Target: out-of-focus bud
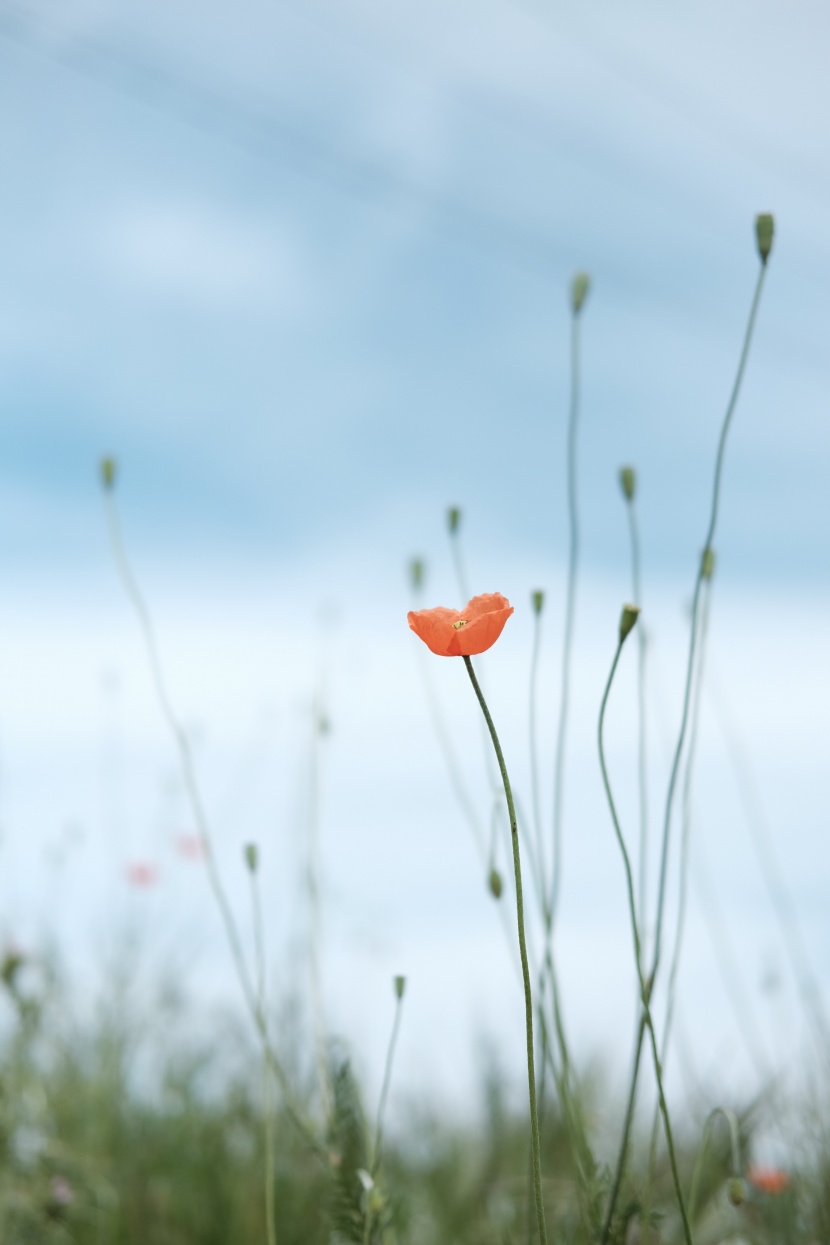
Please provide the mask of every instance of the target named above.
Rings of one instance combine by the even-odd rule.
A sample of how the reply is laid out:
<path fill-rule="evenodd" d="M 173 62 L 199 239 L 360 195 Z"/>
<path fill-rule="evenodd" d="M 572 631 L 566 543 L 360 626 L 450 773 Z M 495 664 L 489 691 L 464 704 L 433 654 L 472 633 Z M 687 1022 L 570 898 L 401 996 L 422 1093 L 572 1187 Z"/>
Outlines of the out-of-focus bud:
<path fill-rule="evenodd" d="M 396 975 L 394 979 L 394 985 L 395 995 L 398 1000 L 402 1000 L 404 996 L 406 984 L 406 977 L 402 975 Z"/>
<path fill-rule="evenodd" d="M 256 844 L 252 843 L 247 843 L 244 848 L 244 856 L 247 867 L 252 874 L 257 873 L 258 863 L 258 849 Z"/>
<path fill-rule="evenodd" d="M 496 868 L 492 868 L 489 873 L 488 880 L 489 889 L 492 895 L 496 899 L 500 899 L 503 891 L 503 884 L 501 874 Z"/>
<path fill-rule="evenodd" d="M 744 1180 L 738 1176 L 734 1176 L 728 1181 L 727 1188 L 727 1194 L 730 1202 L 733 1206 L 738 1207 L 742 1205 L 745 1199 L 746 1191 Z"/>
<path fill-rule="evenodd" d="M 10 947 L 4 954 L 0 963 L 0 978 L 10 991 L 14 991 L 17 976 L 25 961 L 24 953 L 15 947 Z"/>
<path fill-rule="evenodd" d="M 423 560 L 419 557 L 415 557 L 410 560 L 409 567 L 410 581 L 413 591 L 418 592 L 423 585 L 425 574 L 425 568 Z"/>
<path fill-rule="evenodd" d="M 458 531 L 461 520 L 461 510 L 457 507 L 453 507 L 448 508 L 447 515 L 448 528 L 451 535 L 453 535 Z"/>
<path fill-rule="evenodd" d="M 772 214 L 763 213 L 756 216 L 755 226 L 758 251 L 763 264 L 766 265 L 772 246 L 774 235 L 774 218 Z"/>
<path fill-rule="evenodd" d="M 622 644 L 635 626 L 640 613 L 640 607 L 632 604 L 626 604 L 623 607 L 620 619 L 619 628 L 619 636 L 620 644 Z"/>
<path fill-rule="evenodd" d="M 702 552 L 701 563 L 701 578 L 705 580 L 711 580 L 714 574 L 716 558 L 714 550 L 709 546 Z"/>
<path fill-rule="evenodd" d="M 116 476 L 116 463 L 114 458 L 110 457 L 104 457 L 100 463 L 100 478 L 104 489 L 108 491 L 114 487 Z"/>
<path fill-rule="evenodd" d="M 531 596 L 532 604 L 534 612 L 537 617 L 541 614 L 544 603 L 544 592 L 541 590 L 534 590 Z"/>
<path fill-rule="evenodd" d="M 636 474 L 635 469 L 631 466 L 627 465 L 620 468 L 619 473 L 619 480 L 625 498 L 630 502 L 634 499 L 636 491 Z"/>
<path fill-rule="evenodd" d="M 590 279 L 588 274 L 584 272 L 577 272 L 572 279 L 570 291 L 572 312 L 576 315 L 580 312 L 589 291 L 590 285 Z"/>

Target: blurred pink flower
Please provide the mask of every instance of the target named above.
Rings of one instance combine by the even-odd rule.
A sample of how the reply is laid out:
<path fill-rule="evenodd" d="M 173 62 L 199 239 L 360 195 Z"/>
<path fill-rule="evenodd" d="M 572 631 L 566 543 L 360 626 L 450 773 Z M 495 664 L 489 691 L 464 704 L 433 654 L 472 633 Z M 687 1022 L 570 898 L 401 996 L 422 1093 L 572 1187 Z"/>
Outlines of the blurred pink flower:
<path fill-rule="evenodd" d="M 183 859 L 195 861 L 203 859 L 206 854 L 205 842 L 200 835 L 189 833 L 181 833 L 176 840 L 176 850 Z"/>
<path fill-rule="evenodd" d="M 132 862 L 127 867 L 127 878 L 131 886 L 138 888 L 148 888 L 156 884 L 159 876 L 158 871 L 154 865 L 144 862 Z"/>
<path fill-rule="evenodd" d="M 68 1180 L 63 1175 L 57 1175 L 52 1178 L 51 1185 L 51 1196 L 53 1204 L 59 1207 L 68 1207 L 74 1200 L 74 1193 Z"/>

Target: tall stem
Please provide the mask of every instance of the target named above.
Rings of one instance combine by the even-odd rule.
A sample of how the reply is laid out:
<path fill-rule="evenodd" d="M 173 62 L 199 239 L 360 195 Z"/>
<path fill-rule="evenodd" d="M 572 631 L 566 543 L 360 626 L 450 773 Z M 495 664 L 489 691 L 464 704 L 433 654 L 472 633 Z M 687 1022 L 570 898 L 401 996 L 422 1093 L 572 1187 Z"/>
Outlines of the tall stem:
<path fill-rule="evenodd" d="M 467 671 L 484 716 L 494 748 L 504 789 L 509 815 L 516 890 L 518 934 L 525 1001 L 526 1041 L 534 1184 L 540 1245 L 547 1245 L 547 1239 L 541 1181 L 541 1161 L 534 1062 L 533 1009 L 531 986 L 525 935 L 523 898 L 518 828 L 512 791 L 498 735 L 469 657 L 463 656 Z"/>
<path fill-rule="evenodd" d="M 637 629 L 638 655 L 638 765 L 640 822 L 638 897 L 641 940 L 645 941 L 646 927 L 648 860 L 648 794 L 645 666 L 646 660 L 646 630 L 641 624 Z M 626 500 L 630 535 L 633 604 L 642 607 L 642 597 L 640 544 L 635 502 L 633 496 Z"/>
<path fill-rule="evenodd" d="M 551 928 L 555 922 L 561 886 L 562 818 L 565 750 L 569 703 L 572 646 L 579 547 L 579 533 L 577 503 L 577 429 L 579 409 L 579 311 L 573 310 L 571 322 L 571 383 L 570 406 L 567 440 L 567 487 L 569 534 L 569 553 L 562 663 L 560 708 L 557 732 L 554 775 L 553 849 L 550 901 Z"/>
<path fill-rule="evenodd" d="M 618 643 L 601 703 L 598 726 L 598 744 L 603 783 L 617 839 L 624 862 L 629 909 L 636 965 L 645 1025 L 649 1034 L 661 1113 L 663 1119 L 674 1185 L 682 1220 L 686 1245 L 693 1245 L 678 1168 L 669 1114 L 664 1092 L 661 1065 L 650 1008 L 650 993 L 652 982 L 647 982 L 643 974 L 642 959 L 632 872 L 628 853 L 621 830 L 608 776 L 604 748 L 604 721 L 608 699 L 624 641 L 623 635 Z M 639 1058 L 635 1063 L 632 1080 L 637 1077 Z"/>

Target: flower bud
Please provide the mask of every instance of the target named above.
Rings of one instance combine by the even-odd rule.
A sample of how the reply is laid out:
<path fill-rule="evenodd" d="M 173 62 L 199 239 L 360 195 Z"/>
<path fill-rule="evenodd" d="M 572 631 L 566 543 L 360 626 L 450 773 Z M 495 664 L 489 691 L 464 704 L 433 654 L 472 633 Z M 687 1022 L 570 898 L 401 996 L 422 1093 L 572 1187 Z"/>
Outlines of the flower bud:
<path fill-rule="evenodd" d="M 450 507 L 447 512 L 447 519 L 449 532 L 452 536 L 457 532 L 461 521 L 461 510 L 457 507 Z"/>
<path fill-rule="evenodd" d="M 541 590 L 534 590 L 531 595 L 532 604 L 534 612 L 537 617 L 541 614 L 544 602 L 544 592 Z"/>
<path fill-rule="evenodd" d="M 110 457 L 104 457 L 100 463 L 100 476 L 102 484 L 105 490 L 109 491 L 114 487 L 116 476 L 116 463 L 114 458 Z"/>
<path fill-rule="evenodd" d="M 402 1000 L 404 995 L 406 983 L 406 977 L 402 975 L 396 975 L 394 979 L 394 985 L 395 995 L 398 1000 Z"/>
<path fill-rule="evenodd" d="M 764 213 L 756 216 L 755 225 L 757 245 L 762 264 L 766 265 L 772 246 L 774 234 L 774 219 L 772 214 Z"/>
<path fill-rule="evenodd" d="M 715 551 L 709 546 L 702 552 L 700 574 L 702 579 L 707 580 L 711 580 L 713 576 L 715 567 Z"/>
<path fill-rule="evenodd" d="M 630 466 L 622 466 L 619 471 L 619 480 L 624 495 L 627 501 L 633 501 L 636 490 L 636 476 L 635 469 Z"/>
<path fill-rule="evenodd" d="M 501 875 L 496 868 L 492 868 L 489 873 L 488 882 L 489 889 L 493 897 L 498 900 L 502 896 L 503 884 Z"/>
<path fill-rule="evenodd" d="M 620 644 L 622 644 L 636 624 L 640 611 L 640 607 L 632 604 L 626 604 L 623 607 L 620 619 L 619 628 L 619 638 Z"/>
<path fill-rule="evenodd" d="M 738 1207 L 742 1205 L 745 1199 L 746 1191 L 744 1182 L 742 1178 L 738 1176 L 734 1176 L 728 1181 L 727 1188 L 727 1194 L 730 1202 L 733 1206 Z"/>
<path fill-rule="evenodd" d="M 581 310 L 588 293 L 590 285 L 590 279 L 587 273 L 583 272 L 577 272 L 572 279 L 570 292 L 571 296 L 571 305 L 574 315 L 578 315 Z"/>
<path fill-rule="evenodd" d="M 423 585 L 425 572 L 424 562 L 421 558 L 413 557 L 409 564 L 409 570 L 411 586 L 415 592 L 419 591 Z"/>
<path fill-rule="evenodd" d="M 244 848 L 244 856 L 247 867 L 252 874 L 257 873 L 258 863 L 258 852 L 257 845 L 253 843 L 247 843 Z"/>

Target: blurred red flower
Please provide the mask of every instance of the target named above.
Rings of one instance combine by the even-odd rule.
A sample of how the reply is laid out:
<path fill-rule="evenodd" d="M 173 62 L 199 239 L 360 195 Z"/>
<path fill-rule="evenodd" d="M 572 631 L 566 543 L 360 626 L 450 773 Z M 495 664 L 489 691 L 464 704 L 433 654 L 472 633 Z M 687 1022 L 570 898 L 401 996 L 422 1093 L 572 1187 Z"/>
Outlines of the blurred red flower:
<path fill-rule="evenodd" d="M 408 612 L 409 626 L 427 645 L 432 652 L 441 656 L 470 656 L 482 653 L 491 647 L 499 637 L 508 618 L 514 611 L 505 597 L 498 593 L 475 596 L 461 612 L 444 607 Z"/>
<path fill-rule="evenodd" d="M 779 1194 L 785 1191 L 790 1185 L 790 1177 L 787 1172 L 779 1168 L 756 1166 L 751 1166 L 747 1172 L 747 1179 L 755 1188 L 762 1192 L 773 1195 Z"/>

